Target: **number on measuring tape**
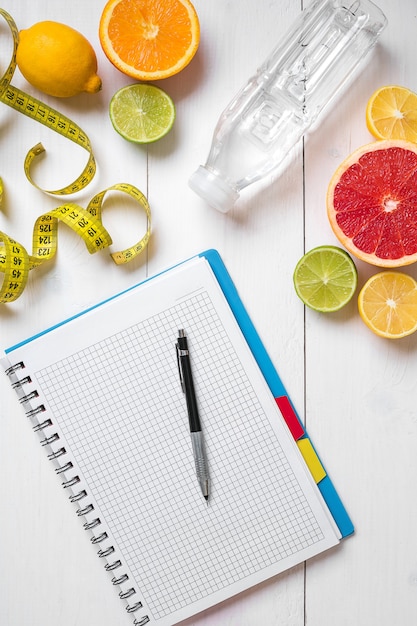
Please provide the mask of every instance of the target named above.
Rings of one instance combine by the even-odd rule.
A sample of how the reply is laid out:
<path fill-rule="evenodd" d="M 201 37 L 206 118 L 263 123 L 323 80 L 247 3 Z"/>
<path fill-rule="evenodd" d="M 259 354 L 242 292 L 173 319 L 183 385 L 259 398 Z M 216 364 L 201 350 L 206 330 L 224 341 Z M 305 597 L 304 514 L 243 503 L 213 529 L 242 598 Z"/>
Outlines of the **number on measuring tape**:
<path fill-rule="evenodd" d="M 146 197 L 134 186 L 125 183 L 121 183 L 112 186 L 93 197 L 86 209 L 72 202 L 58 207 L 38 217 L 34 226 L 32 240 L 32 255 L 28 254 L 23 246 L 3 233 L 0 233 L 0 261 L 0 272 L 4 273 L 3 285 L 0 291 L 0 302 L 11 302 L 17 299 L 22 293 L 27 282 L 29 270 L 34 268 L 53 258 L 57 249 L 57 241 L 58 225 L 60 221 L 68 226 L 83 239 L 88 250 L 91 254 L 108 247 L 112 244 L 112 239 L 101 220 L 104 199 L 107 192 L 113 191 L 125 193 L 134 199 L 145 212 L 147 220 L 146 232 L 140 240 L 129 248 L 111 254 L 113 261 L 117 264 L 127 263 L 138 256 L 146 246 L 149 240 L 151 231 L 151 212 Z"/>
<path fill-rule="evenodd" d="M 120 183 L 108 188 L 93 197 L 86 209 L 74 203 L 66 203 L 38 217 L 33 228 L 32 243 L 32 255 L 28 253 L 22 245 L 4 233 L 0 233 L 0 271 L 5 275 L 0 290 L 0 303 L 13 302 L 21 295 L 26 285 L 30 270 L 53 258 L 57 249 L 58 222 L 62 222 L 70 228 L 83 239 L 89 252 L 94 253 L 111 245 L 113 240 L 101 222 L 102 207 L 106 192 L 115 191 L 125 193 L 134 199 L 146 213 L 147 221 L 146 231 L 141 240 L 129 248 L 110 254 L 116 264 L 122 264 L 132 260 L 145 248 L 150 238 L 151 226 L 151 212 L 146 198 L 139 189 L 127 183 Z M 21 113 L 42 124 L 85 149 L 88 154 L 88 161 L 82 173 L 70 184 L 58 190 L 44 190 L 35 183 L 31 175 L 31 166 L 34 160 L 46 150 L 41 142 L 29 149 L 24 162 L 24 172 L 30 183 L 42 191 L 55 195 L 64 195 L 74 193 L 84 188 L 94 177 L 96 170 L 96 163 L 88 137 L 80 127 L 71 120 L 54 109 L 13 86 L 11 82 L 16 66 L 16 54 L 18 43 L 18 29 L 13 19 L 4 9 L 0 9 L 0 14 L 7 22 L 13 38 L 13 48 L 12 57 L 6 70 L 0 80 L 0 101 Z M 3 183 L 0 177 L 0 203 L 3 195 Z"/>

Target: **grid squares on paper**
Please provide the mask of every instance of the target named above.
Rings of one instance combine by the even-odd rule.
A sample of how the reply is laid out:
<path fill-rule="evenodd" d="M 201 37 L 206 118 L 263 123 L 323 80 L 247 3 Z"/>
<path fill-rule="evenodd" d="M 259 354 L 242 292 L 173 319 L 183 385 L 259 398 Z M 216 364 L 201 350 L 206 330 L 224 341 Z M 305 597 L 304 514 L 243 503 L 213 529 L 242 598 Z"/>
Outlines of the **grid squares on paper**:
<path fill-rule="evenodd" d="M 37 373 L 43 391 L 65 436 L 66 446 L 93 494 L 108 527 L 154 617 L 158 619 L 255 574 L 321 541 L 323 533 L 272 428 L 239 357 L 207 292 L 201 290 L 166 310 L 97 343 Z M 174 340 L 180 327 L 185 327 L 189 340 L 193 370 L 208 454 L 213 490 L 208 507 L 200 493 L 195 474 L 184 398 L 179 383 Z"/>

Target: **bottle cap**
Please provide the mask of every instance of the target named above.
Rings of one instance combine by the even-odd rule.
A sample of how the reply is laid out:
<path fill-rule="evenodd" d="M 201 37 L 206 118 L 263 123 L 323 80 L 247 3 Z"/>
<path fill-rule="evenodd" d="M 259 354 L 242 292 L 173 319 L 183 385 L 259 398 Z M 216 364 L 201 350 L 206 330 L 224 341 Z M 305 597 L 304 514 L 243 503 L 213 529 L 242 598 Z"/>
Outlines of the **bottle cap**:
<path fill-rule="evenodd" d="M 235 188 L 213 171 L 208 169 L 204 166 L 200 166 L 189 179 L 189 185 L 192 189 L 212 206 L 221 212 L 226 213 L 232 208 L 239 197 L 239 194 Z"/>

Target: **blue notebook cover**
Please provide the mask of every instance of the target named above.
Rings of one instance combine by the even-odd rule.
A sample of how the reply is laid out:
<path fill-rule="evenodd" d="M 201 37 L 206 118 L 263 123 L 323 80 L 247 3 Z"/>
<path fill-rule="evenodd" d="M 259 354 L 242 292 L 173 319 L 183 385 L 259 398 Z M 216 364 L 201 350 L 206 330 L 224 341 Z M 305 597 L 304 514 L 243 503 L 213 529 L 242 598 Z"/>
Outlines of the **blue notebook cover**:
<path fill-rule="evenodd" d="M 245 308 L 240 298 L 236 288 L 217 250 L 209 250 L 200 254 L 208 260 L 226 298 L 253 354 L 265 378 L 272 393 L 275 398 L 288 397 L 286 390 Z M 326 472 L 324 477 L 317 483 L 320 491 L 343 537 L 347 537 L 354 532 L 354 526 L 330 478 Z M 299 420 L 304 438 L 309 436 Z"/>

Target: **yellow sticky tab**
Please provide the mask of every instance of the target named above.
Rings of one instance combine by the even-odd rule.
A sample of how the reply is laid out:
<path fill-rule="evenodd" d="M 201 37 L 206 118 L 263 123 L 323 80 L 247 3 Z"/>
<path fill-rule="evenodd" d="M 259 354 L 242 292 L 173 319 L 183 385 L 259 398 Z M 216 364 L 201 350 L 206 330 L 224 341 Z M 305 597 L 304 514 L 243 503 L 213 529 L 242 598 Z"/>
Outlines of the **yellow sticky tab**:
<path fill-rule="evenodd" d="M 319 483 L 327 475 L 309 439 L 306 437 L 298 440 L 297 444 L 306 463 L 316 483 Z"/>

